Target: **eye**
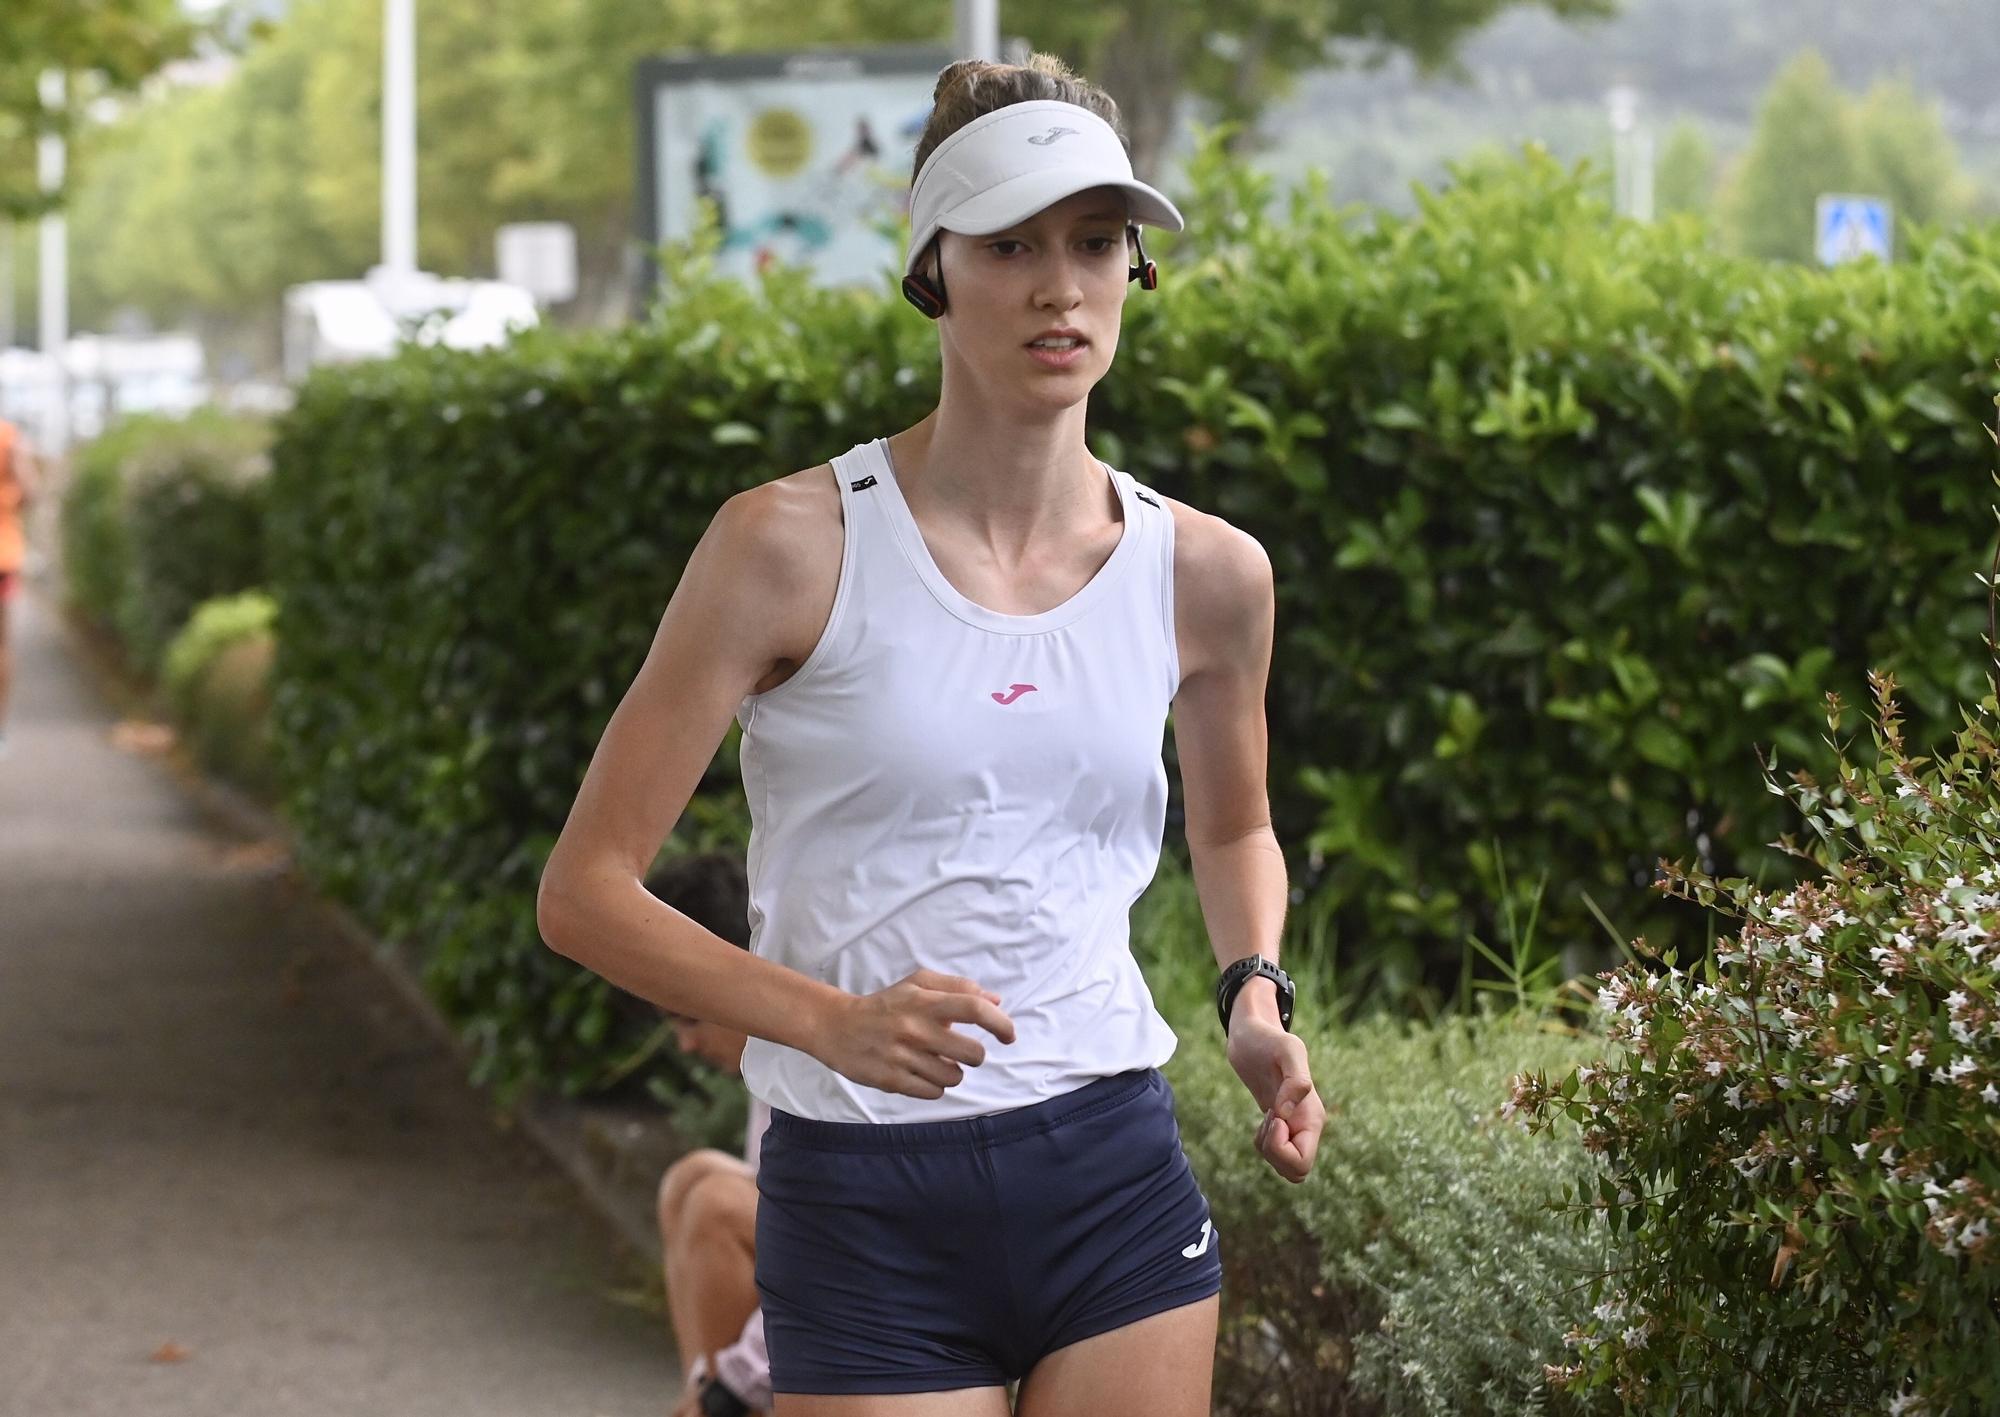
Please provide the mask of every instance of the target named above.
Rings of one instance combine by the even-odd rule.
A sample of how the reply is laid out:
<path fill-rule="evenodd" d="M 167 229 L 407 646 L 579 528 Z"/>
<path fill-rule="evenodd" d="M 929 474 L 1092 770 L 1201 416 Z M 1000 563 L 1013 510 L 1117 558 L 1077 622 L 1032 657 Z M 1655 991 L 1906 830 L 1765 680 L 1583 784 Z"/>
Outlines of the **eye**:
<path fill-rule="evenodd" d="M 1096 245 L 1097 249 L 1092 253 L 1099 255 L 1109 254 L 1110 250 L 1119 243 L 1120 238 L 1105 236 L 1086 238 L 1086 245 Z M 988 243 L 988 249 L 1004 257 L 1006 253 L 998 248 L 1024 245 L 1024 243 L 1010 238 L 1005 238 Z"/>

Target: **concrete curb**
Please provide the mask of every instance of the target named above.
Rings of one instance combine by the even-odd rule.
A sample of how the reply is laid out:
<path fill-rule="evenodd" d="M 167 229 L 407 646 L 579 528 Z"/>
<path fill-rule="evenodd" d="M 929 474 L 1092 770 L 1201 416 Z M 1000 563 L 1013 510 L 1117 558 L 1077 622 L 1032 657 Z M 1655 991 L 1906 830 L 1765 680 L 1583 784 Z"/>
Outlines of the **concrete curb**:
<path fill-rule="evenodd" d="M 498 1109 L 501 1120 L 518 1126 L 568 1174 L 588 1201 L 637 1254 L 656 1265 L 660 1251 L 656 1201 L 661 1174 L 688 1148 L 655 1105 L 583 1102 L 530 1089 L 510 1108 Z M 468 1079 L 475 1063 L 472 1053 L 424 990 L 418 953 L 405 943 L 376 939 L 344 905 L 319 893 L 297 868 L 293 834 L 280 815 L 243 790 L 204 771 L 179 743 L 164 761 L 205 814 L 234 834 L 281 848 L 287 860 L 286 875 L 300 901 L 320 915 L 339 938 L 381 972 L 426 1029 L 449 1049 Z M 77 623 L 73 609 L 44 585 L 36 588 L 66 638 L 125 712 L 143 714 L 146 691 L 88 627 Z"/>

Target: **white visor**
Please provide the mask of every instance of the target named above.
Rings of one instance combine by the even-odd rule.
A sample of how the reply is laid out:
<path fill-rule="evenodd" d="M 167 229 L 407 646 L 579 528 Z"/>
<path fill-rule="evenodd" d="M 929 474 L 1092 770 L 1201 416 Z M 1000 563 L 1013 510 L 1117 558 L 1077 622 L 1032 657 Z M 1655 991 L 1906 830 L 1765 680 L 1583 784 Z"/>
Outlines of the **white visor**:
<path fill-rule="evenodd" d="M 975 119 L 946 137 L 925 160 L 911 191 L 911 235 L 904 274 L 916 272 L 922 252 L 940 229 L 975 236 L 1006 229 L 1079 191 L 1109 185 L 1125 190 L 1129 220 L 1180 232 L 1185 224 L 1179 210 L 1158 190 L 1135 179 L 1123 144 L 1109 122 L 1084 107 L 1059 100 L 1035 100 L 1009 105 Z"/>

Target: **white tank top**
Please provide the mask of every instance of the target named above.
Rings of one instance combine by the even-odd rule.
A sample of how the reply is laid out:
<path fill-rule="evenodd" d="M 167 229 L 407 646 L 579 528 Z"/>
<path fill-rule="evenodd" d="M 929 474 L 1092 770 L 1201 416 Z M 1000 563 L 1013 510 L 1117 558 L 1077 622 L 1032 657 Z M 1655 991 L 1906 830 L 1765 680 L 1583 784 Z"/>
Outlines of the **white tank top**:
<path fill-rule="evenodd" d="M 882 438 L 832 459 L 844 515 L 843 557 L 829 620 L 813 650 L 788 680 L 740 702 L 741 768 L 753 826 L 747 854 L 751 950 L 856 995 L 879 991 L 921 967 L 969 978 L 997 994 L 1017 1033 L 1011 1045 L 974 1023 L 950 1025 L 984 1045 L 987 1059 L 934 1100 L 859 1085 L 802 1051 L 752 1036 L 741 1069 L 750 1094 L 795 1116 L 848 1123 L 944 1120 L 1010 1109 L 1066 1093 L 1098 1077 L 1167 1062 L 1177 1045 L 1129 948 L 1129 909 L 1156 874 L 1168 791 L 1162 752 L 1166 714 L 1180 679 L 1173 625 L 1173 514 L 1149 489 L 1102 461 L 1124 509 L 1121 540 L 1093 578 L 1066 602 L 1034 616 L 997 613 L 959 594 L 936 566 L 899 488 Z"/>

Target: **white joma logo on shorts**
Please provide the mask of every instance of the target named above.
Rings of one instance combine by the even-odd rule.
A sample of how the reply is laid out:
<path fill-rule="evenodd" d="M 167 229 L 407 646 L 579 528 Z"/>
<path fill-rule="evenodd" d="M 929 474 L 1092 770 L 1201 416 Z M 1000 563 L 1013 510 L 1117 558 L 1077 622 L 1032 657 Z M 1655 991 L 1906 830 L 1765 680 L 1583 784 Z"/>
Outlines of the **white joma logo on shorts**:
<path fill-rule="evenodd" d="M 1200 1256 L 1207 1251 L 1212 1235 L 1212 1221 L 1204 1219 L 1201 1238 L 1198 1243 L 1185 1247 L 1181 1252 L 1183 1256 L 1192 1259 Z"/>

